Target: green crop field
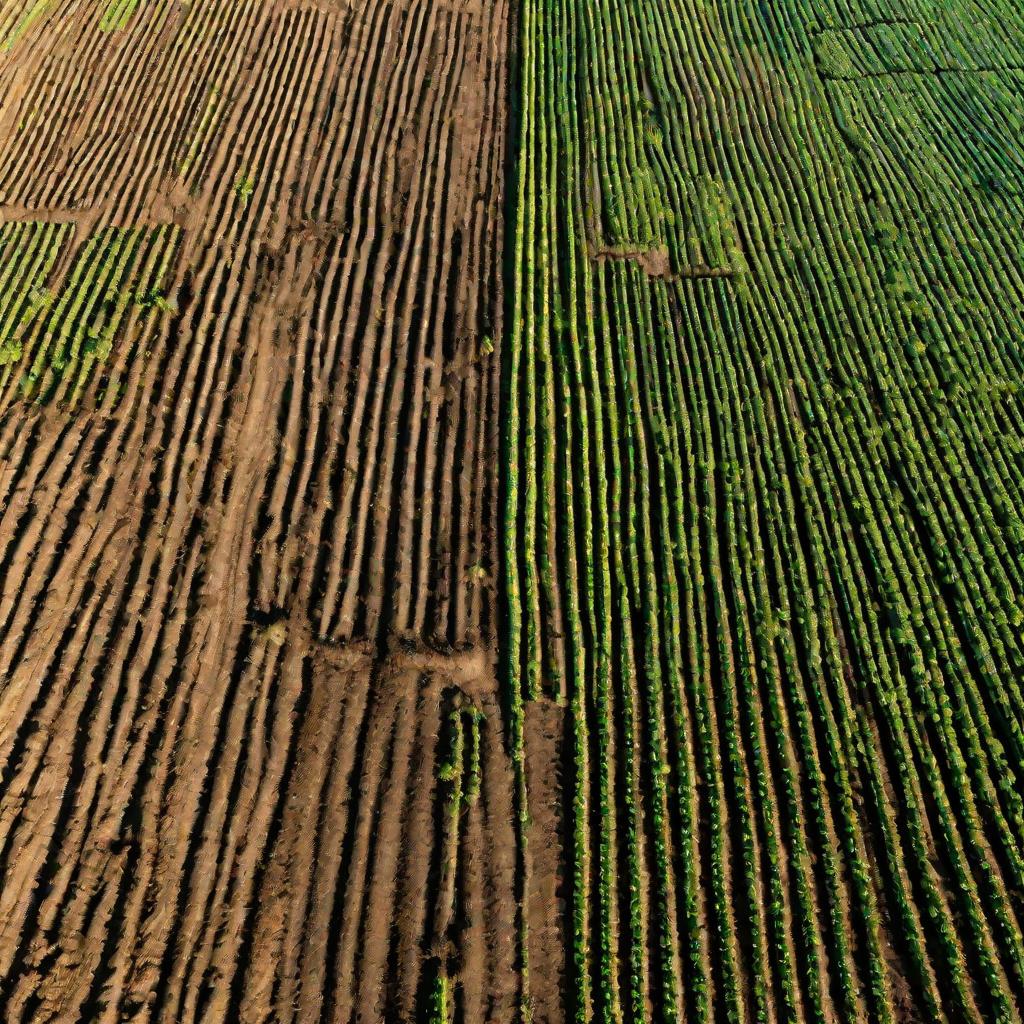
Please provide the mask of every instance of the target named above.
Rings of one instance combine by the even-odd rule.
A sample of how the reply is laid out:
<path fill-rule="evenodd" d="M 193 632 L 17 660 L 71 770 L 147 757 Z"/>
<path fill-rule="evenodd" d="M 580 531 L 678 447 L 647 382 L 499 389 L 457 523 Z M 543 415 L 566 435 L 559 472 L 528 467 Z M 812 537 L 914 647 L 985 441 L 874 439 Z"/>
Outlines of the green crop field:
<path fill-rule="evenodd" d="M 571 720 L 572 1013 L 578 1021 L 1019 1021 L 1024 986 L 1024 733 L 1024 472 L 1024 408 L 1020 393 L 1024 331 L 1024 9 L 1013 3 L 794 0 L 780 3 L 529 0 L 522 5 L 520 95 L 505 442 L 508 633 L 506 664 L 516 721 L 517 764 L 531 757 L 523 710 L 538 698 L 564 702 Z"/>

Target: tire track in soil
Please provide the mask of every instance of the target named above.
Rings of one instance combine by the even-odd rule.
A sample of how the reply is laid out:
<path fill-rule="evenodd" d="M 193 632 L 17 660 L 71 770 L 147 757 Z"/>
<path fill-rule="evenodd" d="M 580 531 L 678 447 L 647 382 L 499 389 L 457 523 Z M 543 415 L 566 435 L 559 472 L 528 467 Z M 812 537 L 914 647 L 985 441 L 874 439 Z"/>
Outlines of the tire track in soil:
<path fill-rule="evenodd" d="M 0 59 L 0 220 L 74 225 L 74 246 L 54 263 L 44 286 L 58 295 L 82 246 L 102 230 L 170 225 L 180 230 L 159 315 L 130 317 L 69 407 L 26 400 L 6 386 L 0 417 L 0 1014 L 5 1021 L 410 1021 L 423 1015 L 427 964 L 445 942 L 460 1020 L 510 1020 L 520 997 L 516 958 L 513 788 L 495 679 L 494 545 L 508 6 L 433 2 L 142 4 L 122 31 L 101 32 L 96 6 L 71 1 L 44 8 Z M 438 918 L 434 908 L 440 853 L 437 734 L 454 699 L 481 712 L 481 796 L 461 811 L 453 911 Z"/>

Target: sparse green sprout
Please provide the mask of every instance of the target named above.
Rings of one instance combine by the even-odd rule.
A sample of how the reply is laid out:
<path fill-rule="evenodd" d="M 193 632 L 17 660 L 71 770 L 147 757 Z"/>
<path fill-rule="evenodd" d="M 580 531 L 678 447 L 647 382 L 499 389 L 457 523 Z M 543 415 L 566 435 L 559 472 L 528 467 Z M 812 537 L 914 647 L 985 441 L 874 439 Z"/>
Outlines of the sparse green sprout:
<path fill-rule="evenodd" d="M 427 1024 L 451 1024 L 451 1003 L 450 981 L 444 968 L 439 966 L 431 991 L 427 1013 Z"/>
<path fill-rule="evenodd" d="M 288 633 L 287 622 L 279 620 L 267 625 L 263 631 L 263 635 L 268 644 L 279 647 L 284 645 L 287 639 Z"/>
<path fill-rule="evenodd" d="M 247 204 L 254 192 L 255 188 L 255 181 L 250 177 L 243 175 L 236 182 L 234 186 L 234 192 L 243 205 Z"/>

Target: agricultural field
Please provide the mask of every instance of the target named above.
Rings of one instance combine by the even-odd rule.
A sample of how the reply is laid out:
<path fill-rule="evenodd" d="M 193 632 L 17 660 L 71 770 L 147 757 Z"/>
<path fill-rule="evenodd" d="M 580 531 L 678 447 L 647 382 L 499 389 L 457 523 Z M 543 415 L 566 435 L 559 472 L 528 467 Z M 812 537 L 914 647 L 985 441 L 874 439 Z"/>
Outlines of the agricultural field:
<path fill-rule="evenodd" d="M 418 1020 L 460 965 L 457 1002 L 467 1019 L 510 1018 L 521 1001 L 514 943 L 516 856 L 513 779 L 495 663 L 502 233 L 507 126 L 508 11 L 503 5 L 198 2 L 0 1 L 0 494 L 0 1020 L 25 1022 Z"/>
<path fill-rule="evenodd" d="M 22 1024 L 769 1024 L 1022 1024 L 1024 988 L 1024 9 L 1009 0 L 592 0 L 0 0 L 0 1020 Z"/>
<path fill-rule="evenodd" d="M 659 4 L 644 0 L 559 1 L 521 8 L 522 91 L 508 385 L 506 531 L 510 679 L 516 764 L 530 796 L 531 717 L 538 702 L 563 707 L 564 855 L 572 917 L 564 932 L 566 1012 L 577 1021 L 1019 1021 L 1024 1007 L 1024 839 L 1022 422 L 1024 13 L 1016 4 L 837 2 Z"/>

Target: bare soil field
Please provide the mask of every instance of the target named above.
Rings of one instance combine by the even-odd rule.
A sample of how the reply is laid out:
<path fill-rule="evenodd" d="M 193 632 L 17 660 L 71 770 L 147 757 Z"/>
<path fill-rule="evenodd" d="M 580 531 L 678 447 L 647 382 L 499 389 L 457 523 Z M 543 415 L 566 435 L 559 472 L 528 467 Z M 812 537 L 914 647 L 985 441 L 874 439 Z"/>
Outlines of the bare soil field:
<path fill-rule="evenodd" d="M 365 1021 L 421 1019 L 438 976 L 463 971 L 458 997 L 467 1020 L 507 1020 L 517 999 L 512 784 L 495 681 L 494 521 L 508 14 L 505 4 L 376 2 L 96 3 L 2 0 L 0 11 L 0 887 L 0 1008 L 8 1021 Z M 477 794 L 452 829 L 450 729 L 460 735 Z"/>

